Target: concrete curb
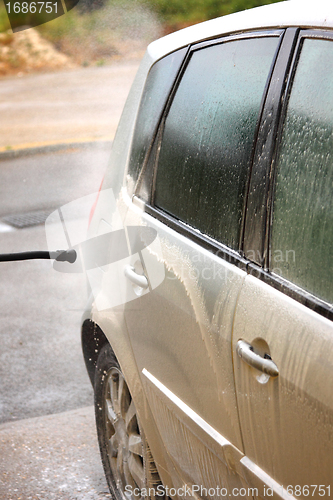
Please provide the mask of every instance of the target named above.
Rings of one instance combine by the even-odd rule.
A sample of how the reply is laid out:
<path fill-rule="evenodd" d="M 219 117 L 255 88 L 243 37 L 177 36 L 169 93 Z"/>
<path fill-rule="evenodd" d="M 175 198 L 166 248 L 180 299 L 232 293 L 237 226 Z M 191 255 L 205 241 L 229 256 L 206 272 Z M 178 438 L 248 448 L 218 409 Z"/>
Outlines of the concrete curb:
<path fill-rule="evenodd" d="M 81 149 L 100 149 L 104 148 L 111 147 L 112 140 L 94 140 L 90 141 L 84 141 L 49 144 L 41 145 L 30 147 L 26 147 L 14 149 L 4 150 L 0 151 L 0 161 L 2 160 L 34 155 L 39 154 L 45 154 L 74 148 Z"/>

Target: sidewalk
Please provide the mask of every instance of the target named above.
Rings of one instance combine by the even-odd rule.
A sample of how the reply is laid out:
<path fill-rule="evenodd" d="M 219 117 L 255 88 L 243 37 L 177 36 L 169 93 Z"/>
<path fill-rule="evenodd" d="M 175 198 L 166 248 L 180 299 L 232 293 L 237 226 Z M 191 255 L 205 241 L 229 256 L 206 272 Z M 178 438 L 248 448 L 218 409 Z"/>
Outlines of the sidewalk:
<path fill-rule="evenodd" d="M 34 418 L 7 423 L 0 425 L 0 500 L 94 500 L 111 498 L 106 482 L 100 458 L 95 427 L 93 406 L 58 414 Z"/>
<path fill-rule="evenodd" d="M 88 142 L 96 140 L 108 141 L 113 139 L 121 113 L 133 80 L 139 65 L 139 61 L 114 62 L 111 66 L 83 68 L 52 73 L 6 78 L 0 80 L 0 91 L 1 95 L 0 108 L 1 121 L 0 126 L 0 152 L 15 149 L 53 145 L 60 143 L 67 144 L 78 142 Z"/>

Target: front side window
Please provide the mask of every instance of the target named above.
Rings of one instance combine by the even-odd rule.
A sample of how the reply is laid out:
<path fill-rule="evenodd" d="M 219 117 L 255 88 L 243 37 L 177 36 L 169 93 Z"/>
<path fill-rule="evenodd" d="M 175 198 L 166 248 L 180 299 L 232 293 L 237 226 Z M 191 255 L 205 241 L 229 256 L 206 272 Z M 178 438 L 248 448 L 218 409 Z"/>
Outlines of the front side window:
<path fill-rule="evenodd" d="M 163 58 L 155 63 L 150 70 L 145 84 L 136 122 L 131 151 L 129 165 L 129 175 L 134 184 L 137 180 L 150 144 L 154 136 L 154 133 L 170 92 L 170 90 L 186 53 L 186 48 L 183 48 Z"/>
<path fill-rule="evenodd" d="M 234 249 L 238 250 L 246 183 L 252 156 L 252 150 L 264 91 L 279 41 L 279 37 L 264 37 L 260 38 L 238 39 L 193 51 L 166 118 L 159 157 L 156 180 L 155 205 L 184 222 Z"/>
<path fill-rule="evenodd" d="M 305 39 L 303 44 L 289 100 L 280 148 L 276 179 L 271 242 L 271 267 L 273 271 L 323 300 L 333 303 L 333 202 L 332 198 L 333 188 L 333 42 L 329 40 L 313 39 Z"/>

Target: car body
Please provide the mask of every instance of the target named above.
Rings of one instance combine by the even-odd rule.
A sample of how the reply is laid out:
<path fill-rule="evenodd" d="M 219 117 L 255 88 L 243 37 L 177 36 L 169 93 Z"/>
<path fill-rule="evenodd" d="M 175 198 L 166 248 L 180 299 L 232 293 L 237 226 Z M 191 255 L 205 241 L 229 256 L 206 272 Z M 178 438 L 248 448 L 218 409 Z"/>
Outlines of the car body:
<path fill-rule="evenodd" d="M 160 39 L 149 46 L 131 90 L 114 141 L 110 162 L 89 228 L 90 238 L 121 229 L 127 231 L 128 255 L 90 272 L 89 278 L 91 295 L 82 324 L 82 345 L 88 372 L 96 388 L 96 371 L 100 371 L 99 382 L 117 380 L 117 391 L 125 384 L 129 408 L 133 397 L 137 417 L 136 432 L 145 436 L 138 443 L 147 450 L 139 454 L 142 465 L 156 463 L 155 480 L 131 477 L 136 486 L 163 484 L 165 496 L 202 498 L 237 497 L 254 498 L 330 497 L 333 474 L 333 386 L 332 264 L 333 52 L 333 9 L 330 1 L 304 2 L 293 0 L 246 11 L 199 24 Z M 120 498 L 140 498 L 146 494 L 126 487 L 126 466 L 133 473 L 134 437 L 125 433 L 129 417 L 125 415 L 119 431 L 115 408 L 106 416 L 113 399 L 111 388 L 98 397 L 106 399 L 104 420 L 98 419 L 101 399 L 96 404 L 97 420 L 105 447 L 103 462 L 115 460 L 113 493 Z M 133 250 L 128 234 L 129 228 L 149 228 L 154 241 Z M 109 344 L 113 350 L 99 362 L 100 353 Z"/>

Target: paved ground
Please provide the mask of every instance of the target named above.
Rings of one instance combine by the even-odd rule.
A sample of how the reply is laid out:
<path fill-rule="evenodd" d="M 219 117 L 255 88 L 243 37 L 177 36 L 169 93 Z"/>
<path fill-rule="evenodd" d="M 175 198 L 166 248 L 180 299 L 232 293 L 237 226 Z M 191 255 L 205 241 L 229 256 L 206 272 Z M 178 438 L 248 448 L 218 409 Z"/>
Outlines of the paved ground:
<path fill-rule="evenodd" d="M 2 159 L 0 152 L 0 217 L 21 212 L 45 209 L 53 209 L 78 198 L 98 191 L 107 166 L 111 149 L 111 143 L 97 142 L 89 145 L 73 148 L 69 146 L 54 152 L 46 152 L 33 155 Z"/>
<path fill-rule="evenodd" d="M 0 81 L 0 92 L 1 96 L 0 105 L 0 151 L 12 147 L 40 144 L 49 144 L 55 142 L 65 142 L 70 143 L 79 140 L 104 139 L 113 139 L 122 109 L 140 61 L 116 62 L 110 66 L 78 69 L 55 73 L 25 76 L 21 78 L 7 78 Z"/>
<path fill-rule="evenodd" d="M 85 287 L 81 276 L 55 273 L 47 262 L 37 262 L 9 263 L 1 267 L 0 291 L 1 295 L 0 308 L 1 327 L 0 332 L 0 428 L 0 500 L 98 500 L 109 496 L 100 460 L 95 431 L 92 402 L 93 394 L 83 363 L 79 334 L 80 319 L 85 299 Z M 0 151 L 43 144 L 66 143 L 95 139 L 112 139 L 124 102 L 139 63 L 125 62 L 102 68 L 89 68 L 59 73 L 0 80 L 1 103 Z M 108 146 L 101 145 L 100 149 L 63 149 L 53 153 L 10 159 L 0 158 L 0 217 L 40 209 L 53 209 L 76 198 L 97 190 L 108 159 Z M 0 251 L 5 252 L 33 249 L 46 249 L 44 227 L 40 226 L 8 232 L 1 232 L 6 227 L 0 224 Z"/>
<path fill-rule="evenodd" d="M 100 500 L 110 498 L 101 463 L 99 459 L 99 454 L 94 422 L 93 407 L 86 407 L 60 414 L 34 418 L 0 426 L 0 445 L 1 449 L 0 468 L 0 500 Z"/>
<path fill-rule="evenodd" d="M 93 413 L 93 391 L 85 369 L 81 350 L 80 335 L 81 316 L 87 299 L 84 275 L 58 273 L 53 270 L 50 261 L 34 261 L 1 263 L 0 272 L 0 346 L 0 488 L 0 500 L 96 500 L 107 497 L 107 488 L 98 451 Z M 109 157 L 110 144 L 102 147 L 67 149 L 54 153 L 0 160 L 0 219 L 7 215 L 42 209 L 50 212 L 59 206 L 98 189 Z M 32 227 L 0 232 L 0 251 L 4 253 L 18 251 L 47 249 L 44 224 Z"/>
<path fill-rule="evenodd" d="M 92 404 L 92 391 L 83 362 L 80 341 L 80 320 L 87 300 L 84 274 L 67 274 L 55 272 L 49 260 L 0 263 L 0 318 L 1 322 L 0 335 L 0 422 L 56 413 Z M 72 150 L 0 161 L 0 221 L 6 215 L 21 214 L 42 209 L 49 214 L 59 206 L 98 190 L 109 157 L 110 147 Z M 0 252 L 5 253 L 33 250 L 48 250 L 44 224 L 0 233 Z"/>

